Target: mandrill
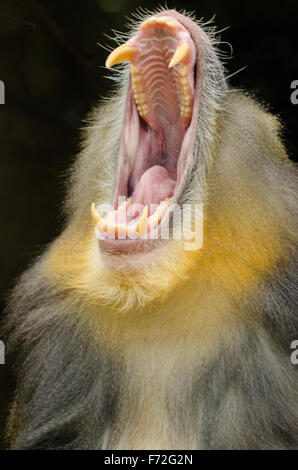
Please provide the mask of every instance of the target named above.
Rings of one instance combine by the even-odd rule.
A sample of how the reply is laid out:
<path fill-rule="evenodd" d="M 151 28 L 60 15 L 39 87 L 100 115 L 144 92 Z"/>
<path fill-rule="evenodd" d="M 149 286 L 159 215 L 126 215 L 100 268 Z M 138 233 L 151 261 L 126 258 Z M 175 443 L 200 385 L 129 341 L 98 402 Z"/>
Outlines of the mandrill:
<path fill-rule="evenodd" d="M 245 93 L 229 88 L 217 50 L 215 33 L 191 17 L 173 10 L 165 10 L 140 18 L 123 44 L 110 53 L 105 65 L 109 68 L 120 62 L 115 71 L 118 84 L 116 93 L 90 115 L 91 125 L 85 129 L 82 150 L 70 173 L 65 204 L 66 222 L 63 232 L 24 274 L 12 294 L 6 319 L 9 347 L 16 361 L 16 390 L 7 427 L 7 440 L 13 449 L 298 449 L 298 367 L 291 363 L 291 344 L 298 339 L 297 244 L 298 238 L 297 173 L 280 138 L 281 127 L 277 119 Z"/>

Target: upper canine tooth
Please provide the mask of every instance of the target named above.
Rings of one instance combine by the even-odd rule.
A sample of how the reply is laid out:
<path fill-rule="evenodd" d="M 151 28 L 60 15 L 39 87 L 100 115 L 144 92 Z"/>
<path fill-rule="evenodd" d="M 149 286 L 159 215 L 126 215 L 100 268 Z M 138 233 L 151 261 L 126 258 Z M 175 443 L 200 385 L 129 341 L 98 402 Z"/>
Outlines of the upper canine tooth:
<path fill-rule="evenodd" d="M 148 213 L 148 205 L 146 205 L 143 210 L 141 216 L 138 221 L 136 225 L 136 232 L 138 232 L 138 236 L 142 236 L 145 231 L 147 225 Z"/>
<path fill-rule="evenodd" d="M 92 203 L 91 208 L 91 215 L 96 227 L 97 225 L 101 232 L 102 231 L 106 229 L 107 225 L 106 221 L 99 215 L 95 207 L 95 205 L 96 204 Z"/>
<path fill-rule="evenodd" d="M 171 68 L 173 67 L 184 60 L 189 53 L 190 49 L 190 47 L 186 42 L 179 44 L 169 64 L 169 68 Z"/>
<path fill-rule="evenodd" d="M 118 47 L 114 50 L 111 53 L 106 60 L 105 67 L 110 68 L 116 64 L 120 62 L 127 62 L 125 61 L 131 62 L 132 58 L 133 55 L 137 52 L 137 48 L 126 44 L 125 44 Z"/>

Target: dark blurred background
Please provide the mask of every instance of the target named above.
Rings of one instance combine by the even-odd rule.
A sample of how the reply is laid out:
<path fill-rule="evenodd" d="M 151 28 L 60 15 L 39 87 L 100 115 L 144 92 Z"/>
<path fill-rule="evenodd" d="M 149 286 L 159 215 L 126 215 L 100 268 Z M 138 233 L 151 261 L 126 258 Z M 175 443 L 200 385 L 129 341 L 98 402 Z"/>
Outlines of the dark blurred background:
<path fill-rule="evenodd" d="M 126 31 L 126 18 L 139 7 L 154 8 L 161 2 L 144 2 L 136 0 L 0 0 L 0 78 L 6 85 L 6 105 L 0 105 L 0 135 L 1 143 L 0 166 L 0 193 L 1 215 L 0 248 L 0 297 L 1 311 L 5 303 L 5 297 L 13 285 L 14 280 L 49 241 L 59 234 L 61 228 L 60 207 L 64 192 L 63 177 L 68 166 L 78 149 L 79 129 L 86 114 L 112 86 L 112 82 L 104 77 L 108 74 L 101 68 L 108 53 L 97 44 L 112 43 L 103 35 L 111 33 L 111 29 Z M 280 2 L 253 0 L 243 3 L 238 0 L 221 0 L 173 1 L 167 0 L 168 6 L 194 11 L 199 18 L 203 16 L 207 20 L 216 14 L 215 24 L 221 29 L 230 26 L 228 30 L 222 33 L 222 40 L 232 44 L 234 52 L 227 64 L 230 75 L 247 65 L 245 70 L 233 76 L 230 81 L 233 86 L 246 88 L 271 106 L 271 110 L 279 115 L 286 126 L 284 135 L 292 160 L 297 157 L 298 137 L 296 126 L 298 107 L 290 103 L 291 81 L 298 80 L 297 27 L 298 4 L 296 0 L 284 0 Z M 12 387 L 9 371 L 11 364 L 0 365 L 0 430 L 2 429 Z M 222 44 L 222 49 L 229 53 L 229 45 Z"/>

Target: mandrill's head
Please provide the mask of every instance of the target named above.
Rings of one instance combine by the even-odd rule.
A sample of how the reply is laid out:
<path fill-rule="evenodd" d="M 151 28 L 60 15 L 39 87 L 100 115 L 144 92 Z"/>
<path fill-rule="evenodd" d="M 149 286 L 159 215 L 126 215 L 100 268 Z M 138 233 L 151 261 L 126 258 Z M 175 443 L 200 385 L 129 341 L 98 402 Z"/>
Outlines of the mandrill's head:
<path fill-rule="evenodd" d="M 201 27 L 189 18 L 174 11 L 163 11 L 142 21 L 127 42 L 111 52 L 105 64 L 109 68 L 121 62 L 129 62 L 129 66 L 122 70 L 120 76 L 122 100 L 117 102 L 117 111 L 114 111 L 113 136 L 109 138 L 109 143 L 116 145 L 108 157 L 118 164 L 112 167 L 109 174 L 113 184 L 112 194 L 108 194 L 103 202 L 112 204 L 91 207 L 100 249 L 105 252 L 130 255 L 151 251 L 161 244 L 161 240 L 194 238 L 193 243 L 185 243 L 185 248 L 196 250 L 202 247 L 200 233 L 203 213 L 202 208 L 204 194 L 203 183 L 210 156 L 210 145 L 215 125 L 215 112 L 218 108 L 218 101 L 226 87 L 221 66 L 210 40 Z"/>
<path fill-rule="evenodd" d="M 232 287 L 250 283 L 254 276 L 253 271 L 259 273 L 272 263 L 271 255 L 276 253 L 275 245 L 269 253 L 269 261 L 259 256 L 256 245 L 272 247 L 259 224 L 257 234 L 254 233 L 255 222 L 264 215 L 257 207 L 260 199 L 252 187 L 256 182 L 255 173 L 249 174 L 250 159 L 257 155 L 258 149 L 254 150 L 258 137 L 253 134 L 267 125 L 267 134 L 275 134 L 277 124 L 246 97 L 238 93 L 228 93 L 223 68 L 217 53 L 214 29 L 208 30 L 193 19 L 170 9 L 142 18 L 127 38 L 107 57 L 106 66 L 110 68 L 119 63 L 125 63 L 113 69 L 118 87 L 117 93 L 93 112 L 85 134 L 84 147 L 72 170 L 66 207 L 69 215 L 68 225 L 63 233 L 50 249 L 47 265 L 51 278 L 58 276 L 57 285 L 77 290 L 90 299 L 120 306 L 124 308 L 166 298 L 177 288 L 190 279 L 198 286 L 210 280 Z M 242 133 L 246 133 L 247 148 L 242 148 Z M 241 126 L 243 122 L 256 127 L 250 131 Z M 248 191 L 243 184 L 243 174 L 248 180 Z M 262 164 L 257 159 L 250 167 Z"/>

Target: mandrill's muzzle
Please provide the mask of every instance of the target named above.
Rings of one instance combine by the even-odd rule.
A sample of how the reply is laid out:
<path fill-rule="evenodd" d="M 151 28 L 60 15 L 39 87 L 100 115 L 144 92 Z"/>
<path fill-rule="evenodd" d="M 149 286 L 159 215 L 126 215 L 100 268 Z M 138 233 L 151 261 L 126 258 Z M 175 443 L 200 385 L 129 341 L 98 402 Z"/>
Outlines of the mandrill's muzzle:
<path fill-rule="evenodd" d="M 189 19 L 172 10 L 149 18 L 140 25 L 136 35 L 112 52 L 107 59 L 106 66 L 109 68 L 120 62 L 130 62 L 130 79 L 128 88 L 119 157 L 117 180 L 113 208 L 104 214 L 92 204 L 92 216 L 97 228 L 96 233 L 100 240 L 132 240 L 137 241 L 155 238 L 163 221 L 176 204 L 183 188 L 187 174 L 192 166 L 194 144 L 198 122 L 200 66 L 199 41 L 194 39 L 197 33 L 207 39 L 201 28 Z"/>

